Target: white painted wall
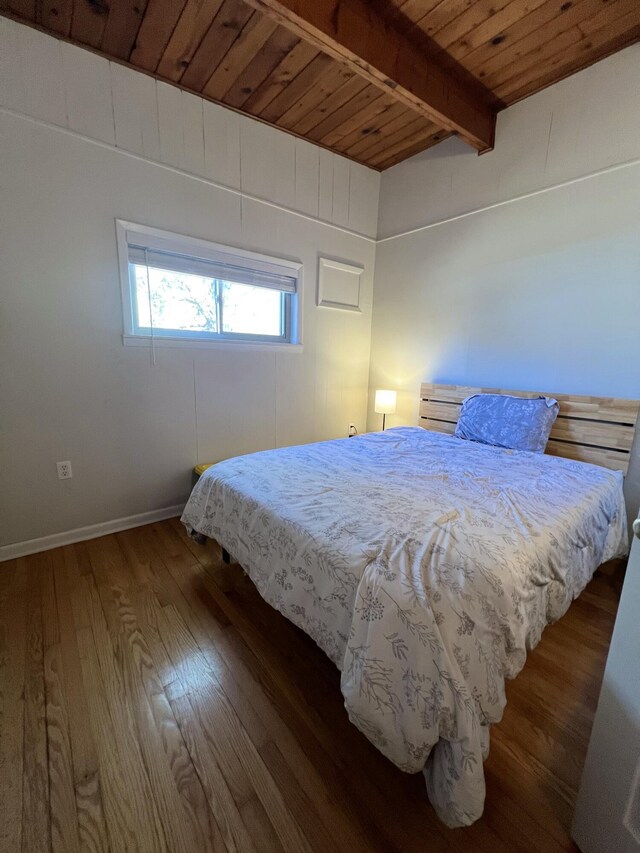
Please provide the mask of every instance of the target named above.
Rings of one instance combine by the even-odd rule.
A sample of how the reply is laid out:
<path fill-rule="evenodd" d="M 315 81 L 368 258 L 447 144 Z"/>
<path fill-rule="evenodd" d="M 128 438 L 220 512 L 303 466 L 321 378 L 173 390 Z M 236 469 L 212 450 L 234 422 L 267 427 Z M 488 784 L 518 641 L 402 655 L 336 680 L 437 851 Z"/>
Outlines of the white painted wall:
<path fill-rule="evenodd" d="M 479 156 L 459 139 L 453 138 L 382 173 L 378 236 L 382 238 L 472 211 L 589 174 L 603 168 L 637 159 L 640 155 L 640 44 L 636 44 L 501 112 L 498 116 L 495 149 Z"/>
<path fill-rule="evenodd" d="M 0 17 L 0 546 L 177 504 L 188 497 L 193 464 L 254 450 L 345 435 L 349 421 L 365 426 L 375 243 L 359 234 L 375 234 L 379 174 L 292 137 L 6 19 Z M 116 217 L 184 234 L 304 261 L 302 352 L 157 348 L 157 364 L 152 366 L 148 349 L 124 347 L 114 221 Z M 362 314 L 315 307 L 318 255 L 356 262 L 364 267 Z M 58 482 L 55 461 L 71 459 L 75 478 Z M 279 208 L 254 200 L 253 195 L 283 206 Z"/>
<path fill-rule="evenodd" d="M 369 401 L 376 386 L 399 389 L 399 412 L 387 422 L 416 424 L 420 381 L 430 381 L 640 398 L 640 168 L 638 164 L 509 203 L 516 197 L 640 157 L 640 46 L 631 47 L 500 114 L 495 151 L 479 157 L 453 139 L 382 174 L 379 231 L 382 237 L 431 223 L 433 227 L 377 243 Z M 640 459 L 631 475 L 636 485 L 630 505 L 640 504 Z M 494 204 L 499 205 L 447 222 L 452 217 Z M 370 407 L 369 428 L 380 424 Z"/>

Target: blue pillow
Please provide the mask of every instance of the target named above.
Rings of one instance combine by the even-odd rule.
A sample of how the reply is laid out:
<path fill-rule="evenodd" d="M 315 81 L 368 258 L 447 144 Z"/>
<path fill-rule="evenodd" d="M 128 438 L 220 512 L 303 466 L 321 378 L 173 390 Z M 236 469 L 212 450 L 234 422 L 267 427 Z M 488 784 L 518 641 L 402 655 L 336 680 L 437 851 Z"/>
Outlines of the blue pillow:
<path fill-rule="evenodd" d="M 456 437 L 504 448 L 537 452 L 544 452 L 551 429 L 559 411 L 559 405 L 556 400 L 542 396 L 534 399 L 530 399 L 498 394 L 478 394 L 466 398 L 463 402 L 455 433 Z"/>

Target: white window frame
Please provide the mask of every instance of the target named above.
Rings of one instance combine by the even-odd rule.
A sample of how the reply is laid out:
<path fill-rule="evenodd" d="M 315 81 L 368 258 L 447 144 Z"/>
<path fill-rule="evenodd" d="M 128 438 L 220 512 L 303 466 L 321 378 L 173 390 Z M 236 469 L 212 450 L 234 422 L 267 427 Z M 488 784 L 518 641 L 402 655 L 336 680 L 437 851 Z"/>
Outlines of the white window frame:
<path fill-rule="evenodd" d="M 127 346 L 152 346 L 254 349 L 301 349 L 302 291 L 302 263 L 216 243 L 122 220 L 115 219 L 123 314 L 123 343 Z M 274 340 L 267 336 L 246 334 L 185 332 L 180 334 L 173 334 L 157 329 L 143 332 L 136 326 L 135 313 L 136 300 L 129 268 L 129 246 L 133 235 L 139 235 L 139 245 L 152 250 L 166 251 L 220 263 L 242 265 L 256 271 L 282 275 L 296 280 L 296 291 L 288 295 L 285 322 L 288 334 L 287 341 L 280 338 Z"/>

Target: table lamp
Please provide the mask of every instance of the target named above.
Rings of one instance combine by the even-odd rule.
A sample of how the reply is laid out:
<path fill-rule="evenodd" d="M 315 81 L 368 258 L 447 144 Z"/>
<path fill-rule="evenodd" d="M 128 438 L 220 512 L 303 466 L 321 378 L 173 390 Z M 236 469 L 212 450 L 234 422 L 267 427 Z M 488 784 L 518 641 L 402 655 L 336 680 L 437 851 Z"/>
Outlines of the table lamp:
<path fill-rule="evenodd" d="M 397 392 L 392 390 L 376 390 L 375 395 L 374 411 L 383 415 L 382 429 L 385 429 L 386 414 L 392 414 L 396 412 Z"/>

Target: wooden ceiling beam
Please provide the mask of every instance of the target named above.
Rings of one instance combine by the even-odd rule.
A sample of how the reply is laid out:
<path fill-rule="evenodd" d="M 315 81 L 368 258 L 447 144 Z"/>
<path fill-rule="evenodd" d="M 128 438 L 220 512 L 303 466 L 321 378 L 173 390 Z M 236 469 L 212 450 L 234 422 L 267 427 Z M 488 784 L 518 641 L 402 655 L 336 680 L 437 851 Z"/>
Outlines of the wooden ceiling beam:
<path fill-rule="evenodd" d="M 387 23 L 373 7 L 362 0 L 246 0 L 250 5 L 267 15 L 325 53 L 345 64 L 356 73 L 417 113 L 445 130 L 456 133 L 479 152 L 491 150 L 494 144 L 496 109 L 489 96 L 485 99 L 442 65 L 436 56 L 430 56 L 409 38 Z"/>

